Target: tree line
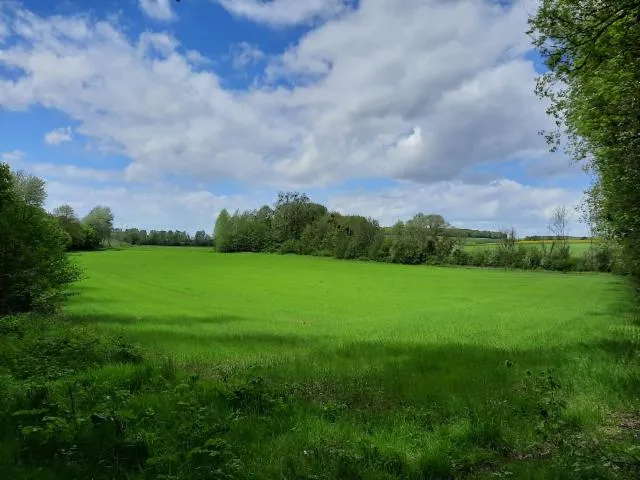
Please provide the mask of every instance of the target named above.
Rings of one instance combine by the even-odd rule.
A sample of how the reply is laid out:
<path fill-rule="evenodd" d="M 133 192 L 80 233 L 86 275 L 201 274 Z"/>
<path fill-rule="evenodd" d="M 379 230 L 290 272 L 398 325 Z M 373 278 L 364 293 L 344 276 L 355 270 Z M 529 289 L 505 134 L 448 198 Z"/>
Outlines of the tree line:
<path fill-rule="evenodd" d="M 341 259 L 355 259 L 414 265 L 427 264 L 442 264 L 533 269 L 610 271 L 616 269 L 616 251 L 610 244 L 599 244 L 582 257 L 571 256 L 567 231 L 568 213 L 564 207 L 557 208 L 550 220 L 550 241 L 535 245 L 519 244 L 515 230 L 500 232 L 481 232 L 498 241 L 495 248 L 480 248 L 469 251 L 465 248 L 465 238 L 476 237 L 476 231 L 452 227 L 441 215 L 419 213 L 406 222 L 400 221 L 390 227 L 383 227 L 374 219 L 357 215 L 345 215 L 330 211 L 323 205 L 312 202 L 306 194 L 295 192 L 280 192 L 273 208 L 266 205 L 256 210 L 238 211 L 232 214 L 223 209 L 216 222 L 213 241 L 219 252 L 273 252 L 325 256 Z"/>
<path fill-rule="evenodd" d="M 185 231 L 171 230 L 167 231 L 163 230 L 152 230 L 148 231 L 144 229 L 131 228 L 125 229 L 114 229 L 112 235 L 112 240 L 131 245 L 168 246 L 196 246 L 198 247 L 213 246 L 212 236 L 202 230 L 198 231 L 192 236 Z"/>

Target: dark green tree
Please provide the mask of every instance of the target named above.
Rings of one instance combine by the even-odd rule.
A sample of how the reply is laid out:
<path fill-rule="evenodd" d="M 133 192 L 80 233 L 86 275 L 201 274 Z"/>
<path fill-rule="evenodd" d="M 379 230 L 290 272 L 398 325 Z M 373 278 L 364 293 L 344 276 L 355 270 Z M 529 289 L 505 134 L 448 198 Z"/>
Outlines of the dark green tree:
<path fill-rule="evenodd" d="M 70 284 L 79 277 L 79 271 L 71 262 L 65 252 L 69 236 L 59 226 L 57 220 L 33 203 L 27 203 L 17 191 L 14 178 L 7 164 L 0 164 L 0 316 L 37 309 L 48 310 L 55 308 L 63 298 Z"/>
<path fill-rule="evenodd" d="M 81 223 L 71 206 L 67 205 L 61 205 L 53 210 L 52 214 L 56 219 L 61 228 L 69 235 L 69 241 L 67 247 L 70 250 L 94 250 L 100 247 L 100 240 L 93 227 Z"/>
<path fill-rule="evenodd" d="M 322 205 L 311 202 L 308 196 L 297 192 L 280 192 L 275 205 L 272 221 L 272 229 L 275 241 L 280 244 L 287 242 L 299 242 L 306 227 L 327 213 L 327 209 Z"/>
<path fill-rule="evenodd" d="M 226 209 L 223 209 L 218 216 L 216 222 L 214 230 L 214 240 L 216 249 L 221 252 L 229 252 L 233 251 L 233 234 L 232 230 L 231 217 Z"/>

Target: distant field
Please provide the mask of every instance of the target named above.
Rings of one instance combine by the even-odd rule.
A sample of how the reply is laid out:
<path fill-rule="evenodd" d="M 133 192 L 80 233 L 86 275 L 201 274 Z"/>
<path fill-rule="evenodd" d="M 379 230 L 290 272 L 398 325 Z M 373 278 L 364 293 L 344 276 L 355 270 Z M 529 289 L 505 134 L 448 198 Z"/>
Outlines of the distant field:
<path fill-rule="evenodd" d="M 291 408 L 284 414 L 253 414 L 233 421 L 225 440 L 242 446 L 244 467 L 258 478 L 406 478 L 401 469 L 424 472 L 419 478 L 451 478 L 466 468 L 461 462 L 484 466 L 470 477 L 496 478 L 490 472 L 506 470 L 518 478 L 560 478 L 545 457 L 529 456 L 544 444 L 539 428 L 548 420 L 540 414 L 542 407 L 581 434 L 598 435 L 611 419 L 603 412 L 633 408 L 633 392 L 622 389 L 637 371 L 617 359 L 629 330 L 634 308 L 624 279 L 604 274 L 571 274 L 393 265 L 343 261 L 309 257 L 254 254 L 222 255 L 208 249 L 134 248 L 76 255 L 88 274 L 65 310 L 70 315 L 139 342 L 158 356 L 172 354 L 178 363 L 215 382 L 260 376 L 270 388 L 287 393 Z M 286 476 L 287 465 L 299 465 L 303 472 L 322 472 L 330 464 L 335 476 Z M 546 398 L 562 399 L 567 408 L 544 403 Z M 382 463 L 369 459 L 374 450 Z"/>
<path fill-rule="evenodd" d="M 585 240 L 571 240 L 569 243 L 572 255 L 577 256 L 583 255 L 593 245 L 597 245 L 597 241 Z M 496 240 L 492 239 L 468 239 L 465 245 L 465 249 L 469 251 L 481 248 L 494 248 L 500 243 Z M 550 241 L 520 241 L 518 244 L 540 246 L 545 245 L 549 248 L 552 242 Z"/>

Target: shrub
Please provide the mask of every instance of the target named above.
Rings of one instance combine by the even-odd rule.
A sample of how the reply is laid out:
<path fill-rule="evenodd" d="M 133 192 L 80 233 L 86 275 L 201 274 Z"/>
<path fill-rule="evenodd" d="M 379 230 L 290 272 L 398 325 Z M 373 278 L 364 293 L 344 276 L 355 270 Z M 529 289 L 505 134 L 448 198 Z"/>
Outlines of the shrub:
<path fill-rule="evenodd" d="M 545 266 L 547 269 L 561 271 L 566 272 L 572 270 L 575 264 L 574 260 L 572 258 L 568 249 L 562 249 L 550 252 L 546 260 Z"/>
<path fill-rule="evenodd" d="M 542 268 L 544 261 L 544 253 L 542 249 L 535 246 L 527 246 L 529 247 L 520 246 L 524 248 L 524 255 L 521 257 L 519 265 L 525 269 L 537 269 Z"/>
<path fill-rule="evenodd" d="M 293 239 L 289 239 L 282 243 L 279 250 L 279 253 L 284 254 L 301 254 L 301 246 L 299 241 Z"/>
<path fill-rule="evenodd" d="M 457 246 L 459 247 L 454 248 L 449 257 L 449 262 L 454 265 L 460 265 L 462 266 L 471 264 L 471 259 L 472 255 L 464 250 L 463 247 Z"/>
<path fill-rule="evenodd" d="M 473 249 L 470 255 L 470 265 L 478 267 L 483 267 L 488 266 L 489 262 L 489 251 L 484 248 Z"/>
<path fill-rule="evenodd" d="M 15 192 L 12 175 L 7 165 L 0 163 L 0 316 L 8 314 L 34 310 L 49 311 L 56 307 L 64 297 L 67 287 L 79 277 L 79 269 L 71 263 L 65 252 L 69 237 L 59 226 L 57 221 L 39 207 L 26 204 Z"/>
<path fill-rule="evenodd" d="M 420 245 L 408 238 L 402 237 L 395 239 L 390 249 L 390 258 L 393 263 L 416 265 L 425 263 L 426 257 L 426 252 L 422 249 Z"/>

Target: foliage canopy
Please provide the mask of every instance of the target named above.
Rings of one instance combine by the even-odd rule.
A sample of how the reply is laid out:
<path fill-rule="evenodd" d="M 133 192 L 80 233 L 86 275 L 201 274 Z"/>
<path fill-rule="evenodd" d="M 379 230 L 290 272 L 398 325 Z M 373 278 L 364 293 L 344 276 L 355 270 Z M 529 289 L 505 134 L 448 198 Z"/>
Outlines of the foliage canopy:
<path fill-rule="evenodd" d="M 32 202 L 27 203 L 21 194 L 20 187 L 16 188 L 16 181 L 7 164 L 0 164 L 0 316 L 5 314 L 28 311 L 35 309 L 48 310 L 56 306 L 63 297 L 67 287 L 79 277 L 79 271 L 71 262 L 65 252 L 68 236 L 59 226 L 56 220 Z"/>
<path fill-rule="evenodd" d="M 632 0 L 542 0 L 537 15 L 530 20 L 530 33 L 549 70 L 540 77 L 537 86 L 537 94 L 549 102 L 548 113 L 554 118 L 557 130 L 545 134 L 553 149 L 557 149 L 566 140 L 566 148 L 576 161 L 582 161 L 598 178 L 590 191 L 586 214 L 597 233 L 618 239 L 623 245 L 630 268 L 637 274 L 640 270 L 640 141 L 640 2 Z"/>

